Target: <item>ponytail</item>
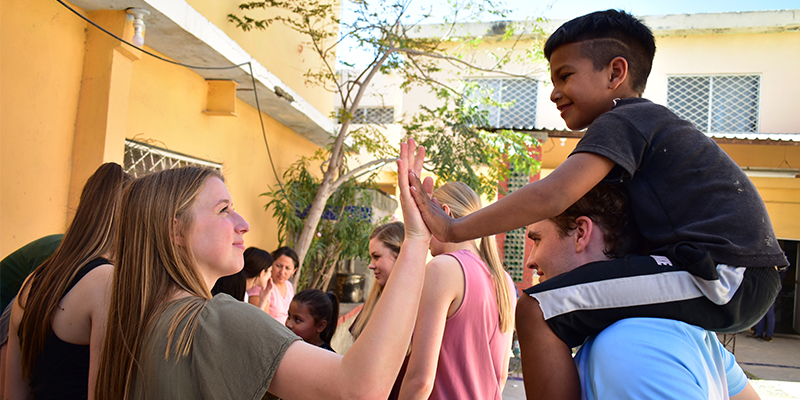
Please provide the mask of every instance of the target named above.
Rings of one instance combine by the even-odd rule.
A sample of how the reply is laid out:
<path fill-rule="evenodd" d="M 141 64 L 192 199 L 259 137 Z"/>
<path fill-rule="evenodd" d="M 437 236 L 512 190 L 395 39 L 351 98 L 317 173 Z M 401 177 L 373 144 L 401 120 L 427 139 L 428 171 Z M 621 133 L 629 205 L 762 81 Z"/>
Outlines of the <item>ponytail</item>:
<path fill-rule="evenodd" d="M 492 274 L 494 289 L 500 317 L 500 327 L 502 332 L 507 333 L 514 327 L 514 317 L 512 304 L 510 298 L 511 294 L 509 286 L 507 282 L 507 275 L 500 260 L 495 239 L 492 237 L 483 237 L 480 241 L 480 256 L 487 265 L 489 270 Z"/>
<path fill-rule="evenodd" d="M 337 328 L 338 323 L 339 305 L 339 301 L 337 296 L 332 292 L 327 292 L 325 293 L 329 300 L 331 305 L 331 311 L 328 315 L 327 324 L 326 328 L 320 334 L 320 338 L 326 343 L 330 346 L 333 337 Z"/>
<path fill-rule="evenodd" d="M 501 331 L 505 333 L 510 331 L 514 325 L 513 314 L 513 309 L 510 298 L 511 294 L 506 275 L 499 257 L 495 240 L 491 237 L 482 237 L 480 244 L 480 256 L 491 273 L 498 308 Z M 449 206 L 453 218 L 460 218 L 470 214 L 481 208 L 480 197 L 467 185 L 460 182 L 448 182 L 433 192 L 433 196 L 441 203 Z"/>

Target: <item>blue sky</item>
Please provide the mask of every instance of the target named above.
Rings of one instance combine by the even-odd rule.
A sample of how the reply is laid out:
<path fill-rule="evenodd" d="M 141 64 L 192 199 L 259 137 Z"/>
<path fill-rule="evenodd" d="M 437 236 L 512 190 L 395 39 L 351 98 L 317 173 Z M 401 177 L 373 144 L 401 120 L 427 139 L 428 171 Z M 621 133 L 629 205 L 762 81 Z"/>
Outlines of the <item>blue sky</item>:
<path fill-rule="evenodd" d="M 676 14 L 754 11 L 790 9 L 800 9 L 800 0 L 610 0 L 498 0 L 504 2 L 506 8 L 513 12 L 504 19 L 518 21 L 540 17 L 558 20 L 571 19 L 592 12 L 611 8 L 624 10 L 638 16 Z M 434 14 L 449 12 L 452 6 L 448 4 L 460 0 L 433 0 L 404 0 L 410 3 L 409 9 L 411 14 L 422 15 L 421 9 L 434 8 Z M 370 58 L 364 49 L 352 48 L 350 43 L 346 41 L 340 48 L 340 56 L 360 64 Z M 343 0 L 344 10 L 342 17 L 345 20 L 349 19 L 347 9 L 353 6 L 350 0 Z M 435 18 L 426 19 L 423 23 L 437 23 Z M 495 17 L 484 20 L 499 19 Z M 378 0 L 382 1 L 395 1 L 393 0 Z"/>

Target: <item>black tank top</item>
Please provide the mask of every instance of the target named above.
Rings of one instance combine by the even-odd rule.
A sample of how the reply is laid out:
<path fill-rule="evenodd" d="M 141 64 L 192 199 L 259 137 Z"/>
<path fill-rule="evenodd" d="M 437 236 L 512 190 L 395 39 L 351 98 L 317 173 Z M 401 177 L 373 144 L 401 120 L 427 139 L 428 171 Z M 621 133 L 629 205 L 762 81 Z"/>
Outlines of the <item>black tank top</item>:
<path fill-rule="evenodd" d="M 42 352 L 37 359 L 36 366 L 30 382 L 34 399 L 40 400 L 55 399 L 86 399 L 88 395 L 88 385 L 90 354 L 90 345 L 78 345 L 66 342 L 60 339 L 52 330 L 46 341 Z M 81 268 L 66 290 L 64 296 L 89 272 L 100 265 L 111 264 L 107 259 L 98 258 L 91 261 Z"/>

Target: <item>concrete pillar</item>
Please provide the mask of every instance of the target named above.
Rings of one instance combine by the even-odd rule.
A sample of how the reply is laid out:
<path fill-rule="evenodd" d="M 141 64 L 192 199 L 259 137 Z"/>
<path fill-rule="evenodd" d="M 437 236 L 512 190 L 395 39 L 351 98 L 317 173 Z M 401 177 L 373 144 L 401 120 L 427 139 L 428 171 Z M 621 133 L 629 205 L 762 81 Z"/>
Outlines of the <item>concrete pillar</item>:
<path fill-rule="evenodd" d="M 107 162 L 115 162 L 123 164 L 129 98 L 132 76 L 133 62 L 140 59 L 141 51 L 122 43 L 93 26 L 87 25 L 87 34 L 82 79 L 77 112 L 72 153 L 68 203 L 68 207 L 73 210 L 77 207 L 81 191 L 86 181 L 101 164 Z M 132 21 L 128 21 L 126 11 L 99 11 L 88 14 L 89 18 L 116 35 L 130 41 L 133 35 Z M 71 216 L 67 220 L 68 225 L 71 221 Z"/>

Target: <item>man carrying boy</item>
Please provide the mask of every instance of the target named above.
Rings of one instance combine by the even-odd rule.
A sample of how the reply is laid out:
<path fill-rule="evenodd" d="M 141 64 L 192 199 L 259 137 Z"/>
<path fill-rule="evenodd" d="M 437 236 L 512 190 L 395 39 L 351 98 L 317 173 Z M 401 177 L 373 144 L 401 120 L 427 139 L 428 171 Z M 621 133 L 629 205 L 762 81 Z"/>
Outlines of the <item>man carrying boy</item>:
<path fill-rule="evenodd" d="M 652 31 L 630 14 L 610 10 L 586 15 L 563 24 L 548 40 L 544 48 L 554 86 L 551 96 L 570 130 L 588 129 L 569 158 L 544 179 L 529 184 L 476 213 L 454 221 L 424 195 L 421 182 L 414 178 L 416 191 L 412 191 L 429 228 L 439 240 L 457 242 L 504 232 L 559 215 L 600 182 L 619 183 L 628 193 L 633 216 L 651 254 L 668 257 L 672 264 L 667 272 L 658 264 L 628 268 L 615 261 L 592 263 L 592 267 L 566 273 L 558 286 L 547 281 L 525 291 L 537 306 L 531 310 L 518 306 L 517 327 L 525 324 L 528 332 L 535 333 L 538 346 L 527 354 L 524 363 L 536 366 L 524 378 L 537 389 L 528 398 L 577 399 L 580 393 L 570 349 L 616 321 L 631 317 L 654 317 L 674 319 L 711 330 L 729 332 L 747 329 L 761 318 L 780 288 L 776 267 L 789 264 L 777 242 L 765 206 L 755 188 L 739 167 L 708 137 L 664 107 L 641 98 L 656 49 Z M 567 297 L 552 301 L 547 293 L 564 286 L 574 288 Z"/>
<path fill-rule="evenodd" d="M 582 397 L 588 400 L 599 399 L 727 399 L 742 400 L 759 398 L 731 353 L 726 350 L 713 332 L 678 321 L 655 318 L 631 318 L 618 321 L 586 341 L 574 359 L 579 372 Z M 628 207 L 626 196 L 617 186 L 598 185 L 559 216 L 531 224 L 528 228 L 528 236 L 534 243 L 525 265 L 542 273 L 541 279 L 548 282 L 559 279 L 563 274 L 594 262 L 613 260 L 636 251 L 640 243 Z M 528 350 L 537 347 L 537 337 L 525 331 L 527 324 L 521 324 L 519 333 L 523 362 Z M 629 264 L 631 268 L 658 261 L 650 256 L 628 255 L 622 262 Z M 524 295 L 519 302 L 534 303 L 532 298 Z M 528 363 L 523 363 L 523 374 L 527 375 Z M 526 385 L 528 391 L 537 390 Z"/>

